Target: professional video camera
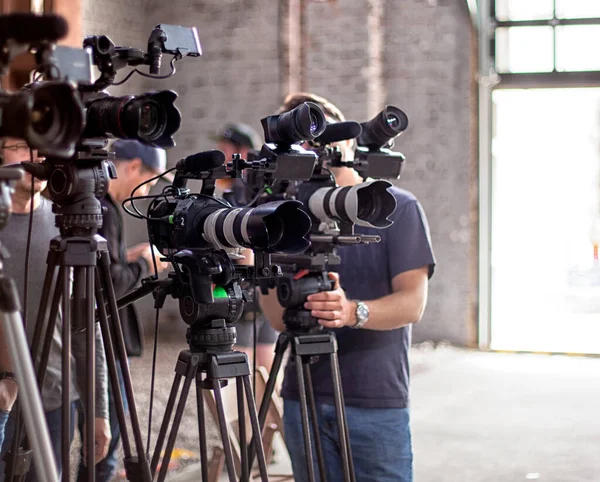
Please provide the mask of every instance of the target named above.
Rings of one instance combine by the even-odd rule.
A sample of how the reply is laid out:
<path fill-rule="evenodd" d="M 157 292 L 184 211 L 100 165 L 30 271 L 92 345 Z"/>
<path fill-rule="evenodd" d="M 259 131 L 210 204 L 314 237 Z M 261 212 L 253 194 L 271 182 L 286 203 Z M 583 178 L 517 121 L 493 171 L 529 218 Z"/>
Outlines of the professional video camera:
<path fill-rule="evenodd" d="M 102 224 L 102 207 L 99 200 L 107 193 L 110 179 L 116 178 L 116 170 L 110 161 L 115 155 L 106 150 L 109 137 L 132 139 L 154 146 L 168 148 L 175 145 L 173 135 L 180 126 L 180 114 L 174 105 L 176 93 L 169 91 L 147 93 L 139 96 L 112 97 L 101 90 L 109 86 L 122 84 L 135 73 L 154 78 L 166 78 L 174 73 L 174 62 L 186 56 L 200 56 L 200 47 L 195 28 L 159 25 L 153 30 L 148 43 L 148 53 L 124 47 L 117 47 L 105 36 L 87 38 L 82 49 L 59 47 L 46 40 L 35 40 L 26 52 L 33 54 L 37 69 L 32 83 L 22 92 L 1 98 L 2 122 L 11 114 L 16 124 L 0 124 L 0 135 L 13 135 L 24 138 L 31 147 L 37 147 L 46 160 L 41 163 L 23 162 L 23 168 L 34 176 L 48 181 L 47 189 L 61 234 L 50 242 L 48 263 L 32 347 L 32 358 L 38 361 L 38 383 L 42 385 L 57 313 L 62 299 L 63 330 L 87 332 L 87 354 L 94 353 L 94 308 L 98 309 L 111 383 L 118 386 L 118 364 L 122 373 L 137 455 L 133 454 L 129 442 L 124 405 L 120 393 L 115 393 L 115 404 L 124 441 L 125 465 L 128 478 L 151 481 L 150 470 L 142 440 L 111 276 L 107 241 L 97 234 Z M 94 469 L 94 356 L 88 356 L 89 383 L 85 390 L 88 477 L 92 477 Z M 61 36 L 66 30 L 66 23 L 59 17 L 45 18 L 26 14 L 27 32 L 35 25 L 41 30 L 55 32 L 62 26 Z M 115 71 L 128 65 L 150 65 L 150 75 L 135 68 L 121 83 L 114 82 Z M 18 35 L 11 16 L 5 32 L 0 21 L 0 47 L 12 45 L 6 33 Z M 173 54 L 171 74 L 158 76 L 163 53 Z M 68 399 L 70 376 L 64 376 L 62 389 Z M 92 63 L 100 69 L 100 78 L 92 83 Z M 70 405 L 63 406 L 63 420 L 70 420 Z M 63 453 L 63 469 L 69 473 L 68 453 Z"/>
<path fill-rule="evenodd" d="M 20 91 L 11 93 L 0 91 L 0 137 L 10 136 L 24 139 L 31 148 L 41 149 L 50 154 L 60 157 L 69 157 L 73 155 L 77 143 L 84 127 L 84 116 L 83 105 L 75 87 L 61 78 L 56 78 L 52 81 L 30 85 Z M 16 56 L 31 50 L 47 51 L 53 48 L 53 42 L 65 35 L 67 31 L 67 24 L 61 16 L 39 16 L 23 14 L 0 15 L 0 75 L 5 75 L 11 62 Z M 34 66 L 40 68 L 42 60 L 38 58 Z"/>
<path fill-rule="evenodd" d="M 310 221 L 297 201 L 280 201 L 263 204 L 255 208 L 235 208 L 223 201 L 213 197 L 215 179 L 238 176 L 249 164 L 239 158 L 236 164 L 224 165 L 225 157 L 221 151 L 208 151 L 189 156 L 176 163 L 174 183 L 168 187 L 149 205 L 147 218 L 150 240 L 176 268 L 171 275 L 175 288 L 170 291 L 174 298 L 179 298 L 181 315 L 188 324 L 208 322 L 218 314 L 228 322 L 235 322 L 241 317 L 244 302 L 248 300 L 239 288 L 239 280 L 276 276 L 279 270 L 270 264 L 269 253 L 301 253 L 310 245 L 305 237 L 310 227 Z M 234 265 L 231 259 L 240 259 L 240 248 L 249 248 L 258 252 L 256 273 L 248 266 Z M 188 179 L 199 179 L 203 181 L 200 194 L 191 194 L 186 186 Z"/>

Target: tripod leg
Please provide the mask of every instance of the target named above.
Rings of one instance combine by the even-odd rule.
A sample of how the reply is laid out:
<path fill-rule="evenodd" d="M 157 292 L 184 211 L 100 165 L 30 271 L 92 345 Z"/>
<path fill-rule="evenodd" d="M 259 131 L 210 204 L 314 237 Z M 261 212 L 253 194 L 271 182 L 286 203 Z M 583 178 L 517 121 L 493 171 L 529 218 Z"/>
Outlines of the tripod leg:
<path fill-rule="evenodd" d="M 98 309 L 100 327 L 103 339 L 110 382 L 112 387 L 119 387 L 119 382 L 116 361 L 113 344 L 110 334 L 108 323 L 104 297 L 99 276 L 98 270 L 96 270 L 96 282 L 95 286 L 96 298 Z M 125 460 L 131 459 L 131 449 L 127 424 L 122 394 L 120 390 L 113 390 L 113 394 L 118 422 L 120 430 L 123 449 Z"/>
<path fill-rule="evenodd" d="M 160 429 L 152 459 L 151 466 L 151 476 L 154 477 L 159 462 L 164 441 L 165 441 L 169 425 L 177 397 L 181 381 L 182 375 L 178 369 L 181 361 L 178 360 L 176 368 L 176 373 L 173 381 L 164 416 Z M 187 374 L 187 369 L 185 373 Z"/>
<path fill-rule="evenodd" d="M 85 319 L 86 323 L 87 381 L 86 394 L 86 419 L 85 428 L 86 432 L 87 460 L 87 478 L 88 482 L 95 482 L 95 391 L 95 379 L 96 369 L 95 358 L 96 354 L 95 345 L 95 321 L 94 290 L 94 275 L 95 271 L 94 266 L 85 267 L 86 298 L 87 306 Z"/>
<path fill-rule="evenodd" d="M 345 482 L 355 482 L 355 474 L 351 451 L 348 427 L 341 387 L 341 379 L 337 355 L 334 351 L 330 356 L 334 395 L 338 429 L 338 433 L 344 473 L 344 478 Z"/>
<path fill-rule="evenodd" d="M 34 358 L 33 359 L 37 369 L 37 378 L 38 384 L 41 388 L 44 382 L 47 364 L 53 339 L 53 334 L 55 329 L 62 293 L 62 281 L 67 271 L 67 268 L 61 266 L 59 270 L 53 295 L 51 307 L 46 329 L 44 335 L 44 342 L 40 359 Z M 42 320 L 42 325 L 45 324 L 45 320 Z M 38 318 L 38 324 L 40 321 Z"/>
<path fill-rule="evenodd" d="M 56 287 L 55 280 L 56 269 L 58 256 L 56 251 L 50 251 L 48 255 L 47 264 L 47 268 L 44 280 L 40 302 L 40 308 L 38 312 L 31 347 L 31 356 L 35 363 L 38 359 L 39 354 L 39 350 L 41 346 L 40 340 L 44 338 L 44 331 L 46 316 L 48 313 L 48 307 L 53 306 L 55 304 L 50 305 L 48 302 L 50 298 L 54 298 L 53 294 Z"/>
<path fill-rule="evenodd" d="M 30 436 L 37 476 L 40 482 L 57 482 L 58 478 L 57 471 L 40 395 L 37 385 L 25 332 L 20 312 L 17 290 L 13 279 L 0 275 L 0 298 L 3 302 L 3 308 L 0 312 L 1 323 L 7 338 L 11 360 L 19 383 L 20 403 L 27 432 Z"/>
<path fill-rule="evenodd" d="M 249 415 L 253 432 L 253 439 L 255 443 L 260 473 L 262 482 L 268 482 L 266 463 L 264 451 L 262 443 L 262 434 L 260 429 L 255 405 L 249 375 L 243 376 L 243 381 L 246 393 Z"/>
<path fill-rule="evenodd" d="M 233 455 L 229 437 L 227 423 L 225 415 L 220 382 L 216 377 L 212 382 L 217 408 L 219 424 L 225 456 L 229 481 L 232 482 L 236 482 L 236 475 L 233 460 Z"/>
<path fill-rule="evenodd" d="M 312 427 L 314 437 L 315 449 L 317 456 L 321 482 L 326 482 L 327 480 L 326 469 L 318 423 L 317 416 L 316 405 L 309 362 L 307 360 L 304 364 L 304 380 L 307 393 L 308 405 L 310 410 Z"/>
<path fill-rule="evenodd" d="M 177 436 L 178 431 L 184 411 L 186 402 L 190 391 L 191 384 L 195 377 L 198 365 L 198 358 L 193 356 L 189 362 L 185 380 L 175 414 L 164 455 L 163 457 L 159 474 L 157 481 L 162 482 L 165 480 L 167 473 L 170 460 Z"/>
<path fill-rule="evenodd" d="M 71 317 L 70 268 L 65 268 L 64 276 L 61 281 L 63 322 L 62 331 L 62 413 L 61 428 L 62 434 L 61 441 L 62 463 L 62 478 L 63 482 L 69 482 L 70 474 L 70 418 L 71 412 L 70 408 L 71 358 Z"/>
<path fill-rule="evenodd" d="M 273 363 L 265 389 L 261 403 L 258 416 L 261 435 L 265 424 L 272 396 L 281 367 L 284 354 L 289 344 L 290 339 L 287 333 L 283 332 L 278 337 L 275 351 L 275 355 Z M 254 440 L 252 440 L 249 445 L 249 466 L 252 467 L 254 462 L 255 452 Z"/>
<path fill-rule="evenodd" d="M 206 425 L 204 407 L 203 390 L 202 392 L 201 382 L 198 377 L 200 373 L 197 373 L 196 380 L 196 395 L 198 420 L 200 451 L 201 462 L 202 480 L 204 482 L 208 482 L 208 464 L 206 432 Z"/>
<path fill-rule="evenodd" d="M 144 472 L 139 477 L 143 480 L 150 482 L 152 479 L 142 437 L 139 419 L 127 357 L 125 344 L 118 314 L 117 303 L 110 273 L 110 258 L 107 250 L 101 251 L 100 257 L 98 265 L 103 288 L 105 292 L 110 314 L 110 335 L 117 353 L 129 408 L 130 417 L 136 450 L 137 460 L 131 459 L 125 463 L 133 470 Z"/>
<path fill-rule="evenodd" d="M 303 433 L 304 437 L 304 445 L 308 476 L 309 478 L 309 482 L 315 482 L 314 464 L 313 461 L 312 446 L 310 436 L 309 418 L 308 413 L 306 392 L 305 391 L 302 357 L 296 354 L 295 358 L 298 382 Z"/>
<path fill-rule="evenodd" d="M 244 387 L 242 379 L 238 377 L 236 380 L 236 391 L 238 415 L 239 434 L 241 457 L 241 482 L 248 482 L 249 480 L 248 452 L 246 430 L 245 410 L 244 403 Z"/>

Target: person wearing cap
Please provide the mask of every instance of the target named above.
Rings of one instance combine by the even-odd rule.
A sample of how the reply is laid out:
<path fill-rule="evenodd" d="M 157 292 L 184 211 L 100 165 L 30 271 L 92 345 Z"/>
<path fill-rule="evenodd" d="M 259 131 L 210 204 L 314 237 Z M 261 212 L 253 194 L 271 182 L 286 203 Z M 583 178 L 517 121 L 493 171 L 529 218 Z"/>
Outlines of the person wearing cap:
<path fill-rule="evenodd" d="M 166 152 L 162 149 L 148 146 L 132 140 L 118 140 L 113 143 L 111 150 L 115 152 L 115 165 L 118 177 L 110 182 L 107 195 L 101 200 L 104 211 L 102 228 L 98 231 L 107 241 L 111 263 L 110 271 L 116 297 L 120 298 L 136 287 L 142 279 L 154 272 L 152 254 L 153 249 L 147 242 L 128 248 L 126 246 L 123 218 L 118 205 L 128 198 L 135 187 L 166 171 Z M 101 482 L 108 481 L 115 475 L 117 464 L 117 451 L 120 438 L 120 431 L 112 393 L 113 387 L 109 387 L 110 424 L 112 437 L 106 458 L 96 465 L 96 481 Z M 132 304 L 119 311 L 119 315 L 128 356 L 141 356 L 143 347 L 143 330 L 135 306 Z M 157 180 L 151 180 L 136 190 L 135 196 L 146 196 Z M 83 457 L 80 460 L 77 481 L 83 482 L 88 479 Z M 157 270 L 161 272 L 169 265 L 160 261 L 160 255 L 155 250 Z M 124 394 L 123 380 L 120 376 L 120 391 Z M 79 430 L 83 431 L 83 426 L 79 422 Z"/>
<path fill-rule="evenodd" d="M 218 135 L 212 138 L 218 142 L 218 147 L 225 155 L 226 162 L 230 162 L 234 154 L 239 153 L 243 159 L 247 160 L 249 151 L 261 148 L 261 142 L 260 138 L 254 129 L 245 123 L 228 123 Z M 256 360 L 257 366 L 262 366 L 270 370 L 274 356 L 274 344 L 277 338 L 278 334 L 260 311 L 260 308 L 256 302 L 257 315 Z M 223 198 L 233 206 L 243 206 L 250 200 L 244 184 L 240 179 L 231 178 L 217 180 L 215 196 Z M 252 364 L 254 347 L 254 329 L 253 322 L 254 316 L 253 311 L 248 308 L 237 325 L 237 339 L 235 348 L 246 353 Z M 244 250 L 245 263 L 252 263 L 252 250 Z M 258 297 L 258 290 L 256 290 L 254 295 Z"/>

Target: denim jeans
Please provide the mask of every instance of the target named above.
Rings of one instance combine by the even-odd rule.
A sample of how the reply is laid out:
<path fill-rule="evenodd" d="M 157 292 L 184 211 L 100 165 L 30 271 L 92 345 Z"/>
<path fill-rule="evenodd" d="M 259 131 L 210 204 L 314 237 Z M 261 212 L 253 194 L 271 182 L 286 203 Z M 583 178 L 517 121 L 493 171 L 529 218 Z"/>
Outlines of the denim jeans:
<path fill-rule="evenodd" d="M 107 482 L 115 476 L 118 463 L 118 448 L 120 440 L 120 428 L 111 384 L 109 382 L 109 420 L 111 432 L 111 440 L 107 455 L 103 460 L 97 463 L 95 468 L 96 474 L 96 482 Z M 77 477 L 77 482 L 85 482 L 88 480 L 87 473 L 87 468 L 84 463 L 83 446 L 80 453 L 80 462 Z M 117 369 L 119 378 L 119 387 L 123 400 L 124 408 L 127 413 L 127 400 L 125 394 L 125 389 L 122 375 L 120 365 L 117 365 Z M 80 402 L 78 405 L 79 410 L 78 425 L 79 432 L 83 441 L 83 435 L 85 431 L 83 412 L 83 407 Z"/>
<path fill-rule="evenodd" d="M 3 443 L 5 435 L 5 427 L 9 417 L 10 413 L 10 412 L 3 410 L 0 409 L 0 450 L 1 450 Z"/>
<path fill-rule="evenodd" d="M 51 443 L 60 477 L 62 465 L 61 427 L 62 413 L 62 407 L 45 413 Z M 5 432 L 5 442 L 2 447 L 0 455 L 0 482 L 5 481 L 5 470 L 6 464 L 4 459 L 8 452 L 11 448 L 13 436 L 15 431 L 15 418 L 11 415 L 6 425 Z M 71 443 L 74 435 L 74 422 L 75 418 L 76 404 L 71 402 L 70 419 L 70 433 L 69 435 Z M 38 481 L 35 472 L 35 465 L 32 458 L 30 470 L 25 478 L 26 482 L 33 482 Z"/>
<path fill-rule="evenodd" d="M 413 482 L 411 438 L 408 409 L 372 409 L 347 406 L 346 411 L 353 459 L 357 482 Z M 338 427 L 334 405 L 317 403 L 317 418 L 327 473 L 328 482 L 343 481 L 342 462 L 339 449 Z M 291 457 L 295 481 L 300 482 L 308 481 L 301 417 L 300 405 L 298 401 L 285 399 L 284 404 L 284 419 L 285 441 Z M 314 469 L 316 481 L 320 480 L 316 454 L 313 453 Z"/>

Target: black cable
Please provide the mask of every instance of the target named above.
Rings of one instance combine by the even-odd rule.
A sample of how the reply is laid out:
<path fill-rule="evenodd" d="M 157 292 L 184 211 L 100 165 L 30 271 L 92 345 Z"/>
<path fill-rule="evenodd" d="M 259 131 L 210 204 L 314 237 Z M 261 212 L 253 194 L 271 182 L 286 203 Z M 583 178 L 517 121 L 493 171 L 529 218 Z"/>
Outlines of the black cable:
<path fill-rule="evenodd" d="M 251 207 L 259 198 L 270 186 L 265 185 L 255 196 L 253 199 L 244 206 L 242 207 L 246 208 Z"/>
<path fill-rule="evenodd" d="M 165 75 L 160 76 L 147 74 L 141 71 L 136 68 L 129 72 L 128 74 L 122 81 L 109 83 L 109 85 L 114 86 L 118 86 L 123 84 L 136 73 L 142 76 L 147 78 L 158 79 L 164 79 L 168 78 L 172 76 L 176 73 L 175 62 L 180 59 L 174 55 L 170 62 L 171 72 Z"/>
<path fill-rule="evenodd" d="M 257 360 L 257 338 L 258 334 L 257 325 L 257 310 L 258 294 L 256 288 L 256 277 L 257 265 L 256 256 L 253 256 L 254 260 L 253 281 L 252 287 L 253 291 L 253 384 L 254 396 L 256 400 L 256 382 Z"/>
<path fill-rule="evenodd" d="M 23 323 L 24 328 L 26 329 L 27 323 L 28 295 L 29 266 L 31 246 L 33 219 L 35 188 L 35 180 L 34 176 L 30 174 L 31 178 L 30 193 L 30 204 L 29 215 L 28 232 L 26 244 L 24 278 Z M 30 148 L 30 162 L 33 162 L 33 150 Z"/>

